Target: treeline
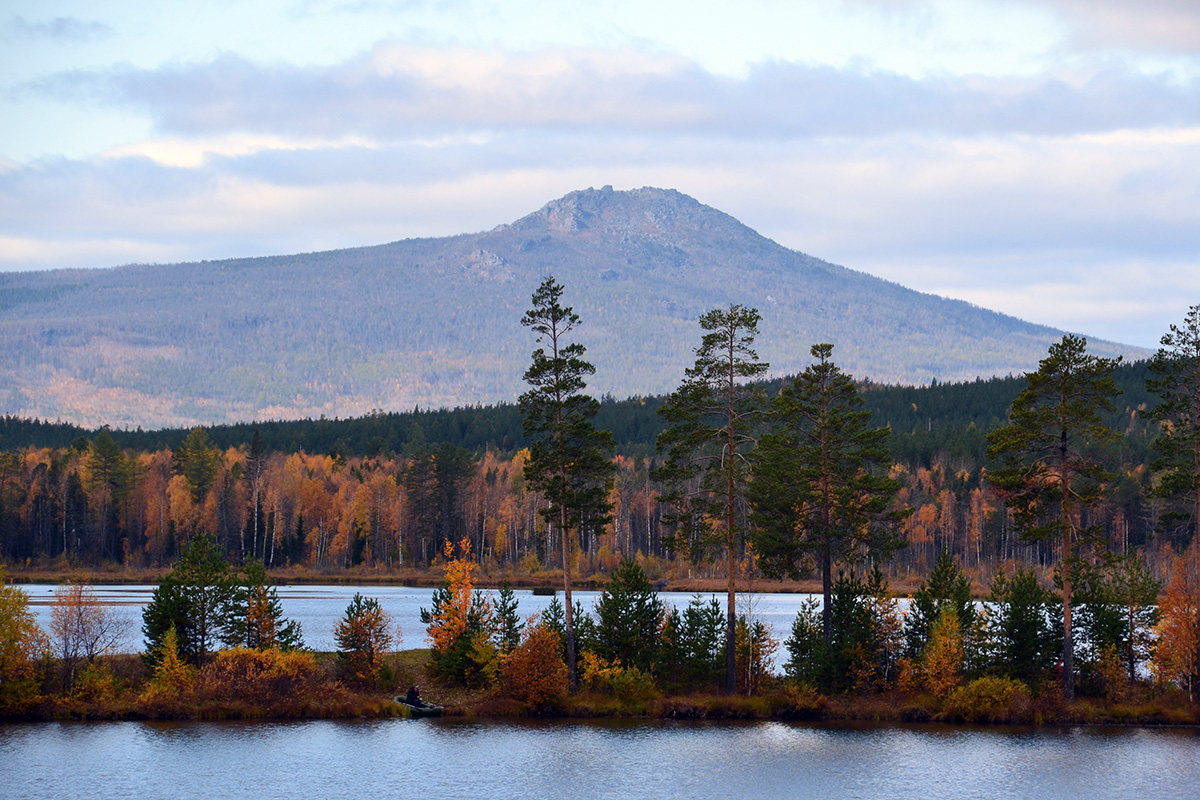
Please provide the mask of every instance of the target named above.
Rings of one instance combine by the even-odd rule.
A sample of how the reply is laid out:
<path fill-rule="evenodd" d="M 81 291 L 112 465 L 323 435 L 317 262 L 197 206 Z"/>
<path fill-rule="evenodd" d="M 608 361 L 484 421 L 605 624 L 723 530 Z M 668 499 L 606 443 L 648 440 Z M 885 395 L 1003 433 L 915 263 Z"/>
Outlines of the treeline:
<path fill-rule="evenodd" d="M 261 563 L 252 559 L 239 571 L 232 570 L 212 539 L 203 535 L 190 541 L 169 573 L 161 580 L 141 618 L 146 651 L 127 656 L 133 641 L 130 620 L 99 600 L 87 582 L 68 581 L 56 588 L 48 630 L 35 623 L 25 592 L 9 584 L 0 565 L 0 718 L 128 718 L 351 717 L 395 715 L 399 708 L 377 695 L 381 680 L 398 681 L 393 645 L 400 633 L 376 601 L 357 597 L 335 627 L 336 661 L 306 649 L 299 623 L 283 618 L 280 600 Z"/>
<path fill-rule="evenodd" d="M 545 500 L 525 486 L 523 449 L 464 447 L 471 420 L 490 425 L 518 413 L 514 405 L 494 408 L 375 416 L 359 420 L 278 423 L 278 427 L 197 429 L 178 435 L 100 431 L 85 437 L 66 431 L 67 445 L 28 447 L 0 454 L 0 557 L 11 563 L 61 559 L 80 565 L 162 566 L 170 563 L 187 540 L 199 532 L 211 533 L 235 564 L 256 556 L 273 569 L 298 564 L 319 570 L 425 568 L 437 557 L 443 540 L 468 536 L 480 563 L 498 568 L 539 568 L 556 549 L 556 535 L 536 515 Z M 884 566 L 892 576 L 925 575 L 939 552 L 950 552 L 985 585 L 1000 562 L 1053 565 L 1056 551 L 1046 543 L 1024 541 L 987 478 L 985 434 L 1003 420 L 1002 406 L 1019 381 L 1007 379 L 909 389 L 867 387 L 862 393 L 874 421 L 891 421 L 892 475 L 901 483 L 897 503 L 914 510 L 900 531 L 906 544 Z M 1150 567 L 1163 577 L 1166 557 L 1189 542 L 1187 527 L 1162 525 L 1171 506 L 1153 496 L 1143 364 L 1116 370 L 1125 389 L 1112 427 L 1124 433 L 1114 447 L 1119 465 L 1104 502 L 1090 512 L 1108 548 L 1120 554 L 1143 548 Z M 645 556 L 661 560 L 662 577 L 711 575 L 711 565 L 688 562 L 686 553 L 672 554 L 664 547 L 662 485 L 651 478 L 657 457 L 617 455 L 613 522 L 580 540 L 580 574 L 607 572 L 622 557 Z M 270 446 L 270 436 L 281 431 L 330 428 L 336 444 L 353 431 L 376 438 L 402 428 L 406 418 L 410 435 L 396 451 L 390 443 L 364 455 Z M 601 414 L 621 411 L 631 441 L 659 428 L 656 399 L 602 403 Z M 135 436 L 161 436 L 175 444 L 142 449 L 120 444 Z"/>
<path fill-rule="evenodd" d="M 217 448 L 248 448 L 257 434 L 265 449 L 272 452 L 322 454 L 345 457 L 412 453 L 424 446 L 451 445 L 477 453 L 490 449 L 510 454 L 530 444 L 522 429 L 522 417 L 518 405 L 505 403 L 441 409 L 415 409 L 409 412 L 374 412 L 354 419 L 312 419 L 206 426 L 208 438 Z M 1024 383 L 1020 376 L 959 383 L 937 383 L 924 386 L 893 386 L 864 381 L 860 383 L 865 408 L 871 412 L 874 423 L 892 428 L 889 446 L 895 461 L 928 467 L 939 457 L 983 459 L 986 433 L 1006 423 L 1008 408 Z M 634 458 L 653 455 L 655 439 L 665 426 L 658 412 L 665 398 L 653 396 L 618 400 L 605 395 L 595 421 L 598 428 L 613 431 L 618 453 Z M 1148 361 L 1119 365 L 1113 376 L 1121 392 L 1119 408 L 1107 422 L 1125 433 L 1132 458 L 1146 457 L 1150 430 L 1144 412 L 1155 400 L 1145 387 Z M 65 448 L 92 439 L 100 432 L 65 423 L 6 416 L 0 416 L 0 451 L 17 451 L 29 448 Z M 109 429 L 109 433 L 122 448 L 145 451 L 178 448 L 191 429 L 135 430 Z M 791 377 L 766 381 L 763 393 L 772 396 L 791 381 Z"/>
<path fill-rule="evenodd" d="M 334 627 L 336 654 L 307 651 L 299 624 L 287 618 L 261 563 L 251 559 L 241 571 L 232 569 L 210 536 L 191 539 L 141 615 L 146 648 L 140 657 L 119 655 L 132 643 L 128 621 L 98 600 L 88 584 L 69 582 L 56 589 L 48 630 L 35 624 L 24 593 L 0 577 L 0 716 L 213 718 L 389 715 L 401 710 L 386 700 L 427 675 L 438 685 L 431 692 L 463 698 L 462 686 L 474 693 L 474 714 L 757 716 L 1025 723 L 1100 722 L 1196 723 L 1197 664 L 1196 611 L 1200 593 L 1200 546 L 1175 559 L 1165 588 L 1134 556 L 1114 559 L 1081 572 L 1076 611 L 1080 702 L 1065 704 L 1055 690 L 1063 631 L 1063 603 L 1026 568 L 997 573 L 985 604 L 972 601 L 968 578 L 944 552 L 907 606 L 900 605 L 879 568 L 839 572 L 832 598 L 832 639 L 825 643 L 818 600 L 807 601 L 787 631 L 774 631 L 757 617 L 753 597 L 743 596 L 736 622 L 736 685 L 723 695 L 725 617 L 718 600 L 697 595 L 684 607 L 664 603 L 639 560 L 621 559 L 592 608 L 574 603 L 578 692 L 569 687 L 564 634 L 565 607 L 557 596 L 541 614 L 524 618 L 511 588 L 488 594 L 474 588 L 477 566 L 467 539 L 443 548 L 445 581 L 421 614 L 430 648 L 401 662 L 398 629 L 377 600 L 356 594 Z M 787 655 L 782 675 L 774 666 L 780 648 Z"/>

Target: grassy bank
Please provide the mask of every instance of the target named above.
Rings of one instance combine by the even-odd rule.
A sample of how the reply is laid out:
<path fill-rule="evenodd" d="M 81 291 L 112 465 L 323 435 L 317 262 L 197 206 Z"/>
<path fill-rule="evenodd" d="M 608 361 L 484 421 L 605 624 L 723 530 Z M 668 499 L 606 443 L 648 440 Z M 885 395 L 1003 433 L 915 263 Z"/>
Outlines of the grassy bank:
<path fill-rule="evenodd" d="M 414 683 L 423 686 L 425 699 L 445 706 L 446 716 L 497 720 L 528 717 L 570 719 L 631 718 L 670 720 L 797 720 L 825 722 L 1070 725 L 1200 726 L 1200 705 L 1178 690 L 1136 685 L 1121 699 L 1086 698 L 1065 704 L 1056 690 L 1005 696 L 970 694 L 965 700 L 892 690 L 881 694 L 824 696 L 772 678 L 754 697 L 703 692 L 645 690 L 634 697 L 594 690 L 564 696 L 536 708 L 520 702 L 495 689 L 438 686 L 428 671 L 429 650 L 407 650 L 390 657 L 381 671 L 379 684 L 369 687 L 349 685 L 339 677 L 336 656 L 331 653 L 306 654 L 299 667 L 242 657 L 222 671 L 206 667 L 188 685 L 169 692 L 151 692 L 154 675 L 139 656 L 108 657 L 100 670 L 82 670 L 69 693 L 55 687 L 61 680 L 60 664 L 46 664 L 43 695 L 21 714 L 9 719 L 59 720 L 173 719 L 184 720 L 382 718 L 404 716 L 404 709 L 390 699 Z"/>
<path fill-rule="evenodd" d="M 947 708 L 942 701 L 927 695 L 913 695 L 897 692 L 865 696 L 823 696 L 777 687 L 752 696 L 705 693 L 665 694 L 636 698 L 620 698 L 602 693 L 584 692 L 536 709 L 499 695 L 478 696 L 447 707 L 446 713 L 484 719 L 520 717 L 564 718 L 632 718 L 686 720 L 785 720 L 825 722 L 917 723 L 1035 725 L 1077 725 L 1200 726 L 1200 705 L 1172 692 L 1116 702 L 1090 698 L 1067 703 L 1050 694 L 1010 707 Z"/>

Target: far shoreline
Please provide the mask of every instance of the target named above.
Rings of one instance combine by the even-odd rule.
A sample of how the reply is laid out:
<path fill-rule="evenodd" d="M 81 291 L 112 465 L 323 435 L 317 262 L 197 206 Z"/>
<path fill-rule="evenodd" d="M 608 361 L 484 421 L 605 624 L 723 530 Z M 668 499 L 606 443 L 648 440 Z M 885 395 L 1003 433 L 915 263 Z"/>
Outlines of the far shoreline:
<path fill-rule="evenodd" d="M 297 585 L 364 586 L 405 586 L 417 588 L 437 588 L 444 584 L 444 570 L 440 564 L 429 569 L 418 570 L 318 572 L 305 567 L 291 567 L 269 570 L 267 574 L 275 586 Z M 127 568 L 115 566 L 106 568 L 72 568 L 68 566 L 45 566 L 9 564 L 6 569 L 8 579 L 15 585 L 56 585 L 71 581 L 84 581 L 93 585 L 151 585 L 159 583 L 168 572 L 168 568 Z M 496 590 L 507 583 L 512 589 L 564 591 L 561 570 L 549 570 L 533 574 L 519 574 L 507 569 L 489 572 L 479 571 L 475 573 L 476 588 Z M 801 580 L 776 580 L 759 577 L 737 587 L 739 593 L 770 594 L 822 594 L 821 581 L 817 578 Z M 661 580 L 653 581 L 657 592 L 715 594 L 724 595 L 727 589 L 725 577 Z M 601 591 L 608 585 L 610 576 L 598 573 L 589 576 L 572 578 L 572 590 Z M 892 594 L 897 597 L 909 597 L 917 591 L 923 578 L 915 576 L 891 582 Z M 989 591 L 977 584 L 972 584 L 972 594 L 977 599 L 985 599 Z"/>

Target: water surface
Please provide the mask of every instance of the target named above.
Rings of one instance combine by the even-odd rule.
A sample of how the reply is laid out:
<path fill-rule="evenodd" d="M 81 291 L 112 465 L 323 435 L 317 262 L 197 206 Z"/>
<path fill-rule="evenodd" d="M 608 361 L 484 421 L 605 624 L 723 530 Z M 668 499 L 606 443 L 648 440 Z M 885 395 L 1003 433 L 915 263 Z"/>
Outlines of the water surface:
<path fill-rule="evenodd" d="M 39 723 L 0 725 L 0 760 L 4 798 L 159 798 L 200 796 L 242 798 L 350 798 L 426 796 L 432 798 L 762 798 L 1138 798 L 1195 798 L 1200 784 L 1200 739 L 1195 731 L 1079 728 L 1027 730 L 914 727 L 824 727 L 774 722 L 735 724 L 631 722 L 469 722 L 445 720 L 327 721 L 232 723 Z"/>
<path fill-rule="evenodd" d="M 433 589 L 398 586 L 291 585 L 276 587 L 285 616 L 300 621 L 307 647 L 321 651 L 335 650 L 333 630 L 356 592 L 376 598 L 401 628 L 403 638 L 399 645 L 401 649 L 426 648 L 425 627 L 420 621 L 420 608 L 430 608 Z M 775 637 L 782 641 L 790 635 L 791 625 L 807 594 L 742 592 L 739 596 L 739 613 L 749 612 L 772 628 Z M 131 625 L 131 639 L 125 649 L 132 652 L 144 649 L 141 633 L 141 611 L 150 600 L 155 585 L 99 585 L 92 588 L 100 601 L 129 618 Z M 55 585 L 30 584 L 19 587 L 29 595 L 32 609 L 39 624 L 45 629 L 49 628 Z M 541 612 L 553 599 L 549 596 L 532 594 L 531 590 L 514 590 L 522 617 Z M 695 595 L 679 592 L 663 592 L 658 595 L 668 605 L 685 607 Z M 573 598 L 590 613 L 600 595 L 598 591 L 572 591 Z M 777 667 L 783 668 L 782 647 L 777 656 Z M 716 597 L 724 610 L 725 596 L 721 595 Z M 714 595 L 703 595 L 705 600 Z"/>

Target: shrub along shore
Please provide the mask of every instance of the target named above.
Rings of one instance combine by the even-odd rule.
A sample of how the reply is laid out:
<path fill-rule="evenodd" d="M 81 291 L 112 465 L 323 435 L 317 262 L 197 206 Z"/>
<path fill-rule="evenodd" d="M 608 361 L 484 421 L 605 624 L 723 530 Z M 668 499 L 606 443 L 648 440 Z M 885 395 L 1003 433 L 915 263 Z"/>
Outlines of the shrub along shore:
<path fill-rule="evenodd" d="M 402 651 L 390 659 L 391 688 L 353 688 L 338 679 L 336 653 L 312 653 L 297 667 L 271 664 L 272 658 L 222 651 L 209 669 L 200 669 L 191 687 L 170 696 L 146 696 L 153 674 L 138 656 L 110 656 L 102 668 L 84 671 L 72 692 L 51 692 L 18 714 L 4 715 L 8 720 L 129 720 L 342 719 L 405 717 L 408 711 L 391 699 L 414 683 L 423 687 L 426 700 L 444 705 L 444 716 L 484 720 L 520 718 L 567 719 L 634 718 L 668 720 L 784 720 L 822 723 L 1071 725 L 1200 726 L 1200 705 L 1188 702 L 1185 694 L 1146 688 L 1119 701 L 1087 697 L 1065 704 L 1057 691 L 1043 692 L 1036 697 L 988 679 L 965 685 L 961 695 L 948 704 L 927 692 L 890 691 L 872 695 L 827 695 L 790 686 L 782 679 L 770 680 L 753 696 L 698 692 L 675 693 L 656 691 L 619 696 L 610 689 L 588 689 L 534 706 L 500 691 L 436 685 L 426 670 L 430 649 Z"/>

